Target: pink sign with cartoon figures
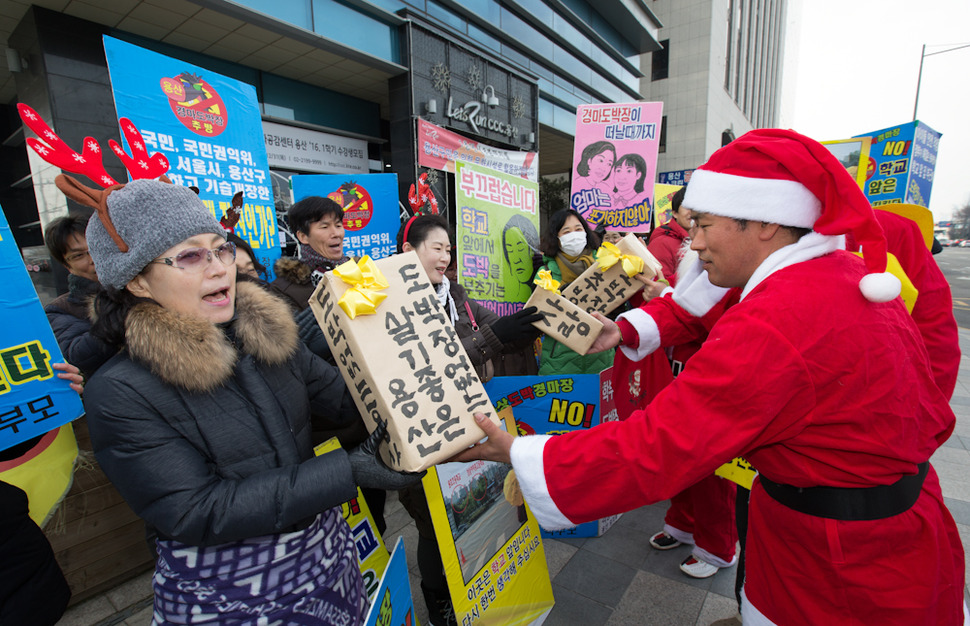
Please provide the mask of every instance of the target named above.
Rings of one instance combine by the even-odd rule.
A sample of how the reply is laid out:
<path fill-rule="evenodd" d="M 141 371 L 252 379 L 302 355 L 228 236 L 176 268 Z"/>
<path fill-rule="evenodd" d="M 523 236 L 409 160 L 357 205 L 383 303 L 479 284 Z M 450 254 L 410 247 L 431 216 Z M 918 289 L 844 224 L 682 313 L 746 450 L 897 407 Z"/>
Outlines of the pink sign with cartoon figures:
<path fill-rule="evenodd" d="M 602 223 L 609 231 L 646 232 L 650 230 L 654 201 L 653 194 L 660 137 L 663 104 L 659 102 L 640 103 L 581 105 L 577 111 L 577 127 L 575 135 L 570 207 L 579 212 L 593 227 Z"/>

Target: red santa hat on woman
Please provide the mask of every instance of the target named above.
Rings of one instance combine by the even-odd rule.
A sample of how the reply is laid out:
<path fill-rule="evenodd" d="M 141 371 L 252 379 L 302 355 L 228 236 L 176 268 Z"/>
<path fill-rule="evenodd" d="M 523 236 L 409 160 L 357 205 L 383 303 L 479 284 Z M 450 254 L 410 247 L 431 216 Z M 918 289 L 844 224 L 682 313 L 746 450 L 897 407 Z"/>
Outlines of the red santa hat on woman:
<path fill-rule="evenodd" d="M 860 282 L 860 290 L 870 302 L 887 302 L 898 296 L 901 288 L 899 280 L 887 272 L 887 243 L 872 208 L 856 182 L 841 163 L 820 143 L 790 130 L 761 129 L 749 132 L 714 153 L 706 163 L 692 173 L 683 204 L 695 211 L 728 217 L 811 229 L 820 234 L 833 236 L 851 233 L 862 249 L 867 274 Z"/>

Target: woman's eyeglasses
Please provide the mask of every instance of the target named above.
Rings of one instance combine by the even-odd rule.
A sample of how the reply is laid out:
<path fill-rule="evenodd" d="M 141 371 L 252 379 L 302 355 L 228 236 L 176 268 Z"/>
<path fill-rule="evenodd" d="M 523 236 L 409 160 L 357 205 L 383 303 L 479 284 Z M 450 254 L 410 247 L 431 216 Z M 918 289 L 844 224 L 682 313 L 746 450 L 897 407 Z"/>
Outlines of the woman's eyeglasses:
<path fill-rule="evenodd" d="M 213 253 L 226 266 L 234 264 L 236 253 L 236 245 L 232 242 L 227 242 L 214 249 L 200 248 L 189 248 L 182 251 L 173 257 L 163 257 L 152 261 L 152 263 L 164 264 L 176 268 L 193 272 L 199 272 L 212 261 Z"/>

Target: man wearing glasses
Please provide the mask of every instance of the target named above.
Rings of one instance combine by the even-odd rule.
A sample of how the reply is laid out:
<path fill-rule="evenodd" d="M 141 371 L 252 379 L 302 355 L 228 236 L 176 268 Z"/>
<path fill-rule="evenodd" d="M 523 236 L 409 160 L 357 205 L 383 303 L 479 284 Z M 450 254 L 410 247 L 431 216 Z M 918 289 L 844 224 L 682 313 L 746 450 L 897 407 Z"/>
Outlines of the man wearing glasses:
<path fill-rule="evenodd" d="M 87 379 L 116 351 L 91 334 L 91 323 L 87 303 L 100 287 L 94 264 L 88 250 L 85 232 L 89 216 L 70 215 L 57 219 L 50 223 L 44 233 L 45 243 L 53 259 L 62 264 L 68 271 L 68 291 L 48 304 L 45 309 L 50 324 L 66 361 L 77 366 Z"/>

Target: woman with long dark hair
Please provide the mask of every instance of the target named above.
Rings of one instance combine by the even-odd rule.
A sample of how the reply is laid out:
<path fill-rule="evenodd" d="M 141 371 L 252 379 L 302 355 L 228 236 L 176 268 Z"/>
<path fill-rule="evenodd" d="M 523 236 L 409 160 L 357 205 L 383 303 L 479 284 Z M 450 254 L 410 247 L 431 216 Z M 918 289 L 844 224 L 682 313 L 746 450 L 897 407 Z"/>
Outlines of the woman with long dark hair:
<path fill-rule="evenodd" d="M 533 306 L 513 314 L 501 317 L 469 299 L 464 288 L 448 279 L 446 272 L 451 262 L 452 248 L 448 224 L 442 217 L 434 215 L 414 216 L 402 227 L 398 235 L 398 252 L 416 252 L 446 316 L 451 322 L 480 378 L 485 381 L 493 374 L 491 360 L 500 358 L 504 352 L 515 353 L 530 345 L 539 333 L 532 324 L 542 318 Z M 456 623 L 423 485 L 419 483 L 400 491 L 401 502 L 416 523 L 419 535 L 417 553 L 422 589 L 432 626 L 452 625 Z M 526 374 L 526 371 L 505 371 L 505 375 Z"/>
<path fill-rule="evenodd" d="M 600 239 L 580 214 L 573 209 L 561 209 L 551 216 L 541 241 L 544 267 L 554 279 L 560 282 L 560 289 L 573 281 L 595 261 L 595 250 L 600 246 Z M 549 336 L 542 338 L 542 351 L 539 370 L 539 375 L 598 373 L 612 364 L 614 350 L 582 356 Z"/>

